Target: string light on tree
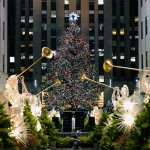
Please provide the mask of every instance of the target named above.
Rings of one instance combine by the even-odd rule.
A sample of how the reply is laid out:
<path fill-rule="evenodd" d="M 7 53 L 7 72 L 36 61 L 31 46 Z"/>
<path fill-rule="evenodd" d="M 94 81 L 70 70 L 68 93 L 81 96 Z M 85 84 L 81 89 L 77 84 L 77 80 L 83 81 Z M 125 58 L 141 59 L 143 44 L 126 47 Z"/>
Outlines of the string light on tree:
<path fill-rule="evenodd" d="M 56 79 L 59 79 L 62 84 L 59 86 L 52 87 L 48 89 L 48 95 L 46 98 L 45 102 L 48 109 L 52 109 L 54 107 L 56 108 L 65 110 L 66 109 L 76 109 L 81 108 L 85 109 L 88 108 L 92 109 L 90 105 L 89 104 L 93 105 L 91 106 L 96 106 L 98 102 L 100 93 L 102 92 L 102 85 L 94 84 L 96 83 L 86 80 L 83 82 L 81 81 L 81 77 L 84 73 L 89 78 L 93 79 L 93 77 L 96 73 L 95 65 L 94 65 L 90 54 L 91 54 L 89 47 L 89 46 L 85 41 L 85 39 L 81 33 L 79 26 L 73 21 L 78 19 L 78 15 L 74 13 L 69 14 L 71 21 L 70 25 L 62 35 L 60 39 L 61 46 L 57 49 L 57 52 L 50 65 L 50 71 L 47 75 L 47 82 L 45 86 L 44 84 L 44 88 L 50 86 L 54 83 Z"/>

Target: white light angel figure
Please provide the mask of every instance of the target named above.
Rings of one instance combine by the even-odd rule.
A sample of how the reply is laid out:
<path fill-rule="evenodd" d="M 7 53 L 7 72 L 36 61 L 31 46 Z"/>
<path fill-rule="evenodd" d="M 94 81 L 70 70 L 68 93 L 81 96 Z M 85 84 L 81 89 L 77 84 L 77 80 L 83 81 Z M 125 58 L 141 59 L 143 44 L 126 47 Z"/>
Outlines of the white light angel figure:
<path fill-rule="evenodd" d="M 102 109 L 98 109 L 98 107 L 96 105 L 91 112 L 90 115 L 91 117 L 95 117 L 95 124 L 98 125 L 99 123 L 100 118 L 101 118 L 103 113 Z"/>
<path fill-rule="evenodd" d="M 17 141 L 22 143 L 25 144 L 26 144 L 27 137 L 27 133 L 25 124 L 23 116 L 24 100 L 23 95 L 19 93 L 18 86 L 18 77 L 15 75 L 13 75 L 9 77 L 6 82 L 5 89 L 3 93 L 3 94 L 6 99 L 6 101 L 10 102 L 11 105 L 8 107 L 11 107 L 8 112 L 10 116 L 11 120 L 12 130 L 9 135 L 15 138 L 16 138 Z"/>
<path fill-rule="evenodd" d="M 112 95 L 112 101 L 114 108 L 115 110 L 117 105 L 117 104 L 121 96 L 121 92 L 119 88 L 120 87 L 114 87 Z"/>

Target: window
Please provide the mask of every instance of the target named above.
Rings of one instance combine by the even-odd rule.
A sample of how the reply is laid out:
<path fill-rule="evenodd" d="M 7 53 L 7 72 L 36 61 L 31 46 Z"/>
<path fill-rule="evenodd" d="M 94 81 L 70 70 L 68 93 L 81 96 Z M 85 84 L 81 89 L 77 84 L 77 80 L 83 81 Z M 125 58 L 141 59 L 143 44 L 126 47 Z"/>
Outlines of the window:
<path fill-rule="evenodd" d="M 65 17 L 69 18 L 69 11 L 67 10 L 65 10 Z"/>
<path fill-rule="evenodd" d="M 29 23 L 33 23 L 33 16 L 29 16 Z"/>
<path fill-rule="evenodd" d="M 141 0 L 141 8 L 143 5 L 143 0 Z"/>
<path fill-rule="evenodd" d="M 116 28 L 113 28 L 112 31 L 112 35 L 116 35 Z"/>
<path fill-rule="evenodd" d="M 14 63 L 15 62 L 15 58 L 14 57 L 10 57 L 10 63 Z"/>
<path fill-rule="evenodd" d="M 56 1 L 51 1 L 51 10 L 56 10 Z"/>
<path fill-rule="evenodd" d="M 89 14 L 89 23 L 94 23 L 94 14 Z"/>
<path fill-rule="evenodd" d="M 147 19 L 147 15 L 145 18 L 145 32 L 146 36 L 148 32 L 148 27 L 147 22 L 148 24 Z"/>
<path fill-rule="evenodd" d="M 21 23 L 25 23 L 25 16 L 21 16 Z"/>
<path fill-rule="evenodd" d="M 42 23 L 42 30 L 45 31 L 47 30 L 47 24 L 46 23 Z"/>
<path fill-rule="evenodd" d="M 64 5 L 64 10 L 69 10 L 69 5 L 64 4 L 66 5 Z"/>
<path fill-rule="evenodd" d="M 141 39 L 143 39 L 143 22 L 141 22 Z"/>
<path fill-rule="evenodd" d="M 3 7 L 5 7 L 5 0 L 3 0 Z"/>
<path fill-rule="evenodd" d="M 135 57 L 131 57 L 131 62 L 135 62 L 136 60 L 136 58 Z"/>
<path fill-rule="evenodd" d="M 124 35 L 124 28 L 121 28 L 120 31 L 120 35 Z"/>
<path fill-rule="evenodd" d="M 46 2 L 42 2 L 42 10 L 47 10 L 47 3 Z"/>
<path fill-rule="evenodd" d="M 5 22 L 3 22 L 3 41 L 5 38 Z"/>
<path fill-rule="evenodd" d="M 89 10 L 94 10 L 94 2 L 89 2 Z"/>
<path fill-rule="evenodd" d="M 69 5 L 69 0 L 64 0 L 64 4 Z"/>
<path fill-rule="evenodd" d="M 104 0 L 98 0 L 98 5 L 103 5 L 104 4 Z"/>
<path fill-rule="evenodd" d="M 81 10 L 81 0 L 76 0 L 76 10 Z"/>
<path fill-rule="evenodd" d="M 141 66 L 142 68 L 140 69 L 143 69 L 143 53 L 141 56 L 141 64 L 142 62 Z"/>
<path fill-rule="evenodd" d="M 146 51 L 146 67 L 148 67 L 148 51 Z"/>
<path fill-rule="evenodd" d="M 56 18 L 56 11 L 51 11 L 51 18 Z"/>

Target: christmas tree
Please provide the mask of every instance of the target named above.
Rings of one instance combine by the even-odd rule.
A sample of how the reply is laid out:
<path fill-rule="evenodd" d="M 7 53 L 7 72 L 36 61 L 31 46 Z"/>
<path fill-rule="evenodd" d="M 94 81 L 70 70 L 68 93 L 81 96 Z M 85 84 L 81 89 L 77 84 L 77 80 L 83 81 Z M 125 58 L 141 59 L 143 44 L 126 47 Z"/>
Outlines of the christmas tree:
<path fill-rule="evenodd" d="M 15 147 L 15 140 L 9 136 L 9 134 L 11 131 L 11 124 L 10 119 L 5 110 L 4 109 L 4 103 L 3 105 L 0 101 L 0 148 L 1 150 L 5 149 L 9 149 Z"/>
<path fill-rule="evenodd" d="M 39 143 L 38 141 L 37 134 L 38 134 L 36 126 L 37 125 L 37 121 L 36 117 L 32 115 L 31 109 L 30 106 L 26 100 L 26 105 L 24 107 L 24 120 L 28 130 L 28 142 L 26 146 L 30 149 L 30 148 L 33 149 L 37 148 Z"/>
<path fill-rule="evenodd" d="M 74 13 L 72 16 L 73 20 L 70 25 L 64 32 L 61 37 L 60 40 L 61 46 L 57 49 L 57 53 L 53 59 L 50 65 L 50 71 L 47 76 L 47 85 L 44 87 L 47 87 L 53 84 L 54 84 L 55 80 L 58 79 L 62 82 L 60 86 L 56 86 L 49 89 L 49 97 L 46 101 L 48 106 L 52 108 L 54 107 L 57 108 L 65 110 L 66 109 L 88 108 L 91 106 L 97 105 L 97 100 L 99 100 L 99 96 L 101 91 L 102 91 L 102 87 L 99 85 L 87 80 L 83 82 L 81 80 L 82 75 L 85 74 L 88 78 L 93 79 L 96 71 L 94 66 L 89 48 L 89 45 L 86 43 L 84 38 L 79 27 L 75 22 L 76 15 Z"/>
<path fill-rule="evenodd" d="M 57 131 L 54 124 L 50 118 L 48 117 L 47 110 L 42 110 L 42 113 L 40 117 L 39 116 L 39 121 L 41 125 L 41 129 L 38 134 L 38 138 L 40 141 L 42 149 L 43 148 L 49 148 L 50 145 L 56 142 L 56 138 L 57 140 L 56 135 Z"/>

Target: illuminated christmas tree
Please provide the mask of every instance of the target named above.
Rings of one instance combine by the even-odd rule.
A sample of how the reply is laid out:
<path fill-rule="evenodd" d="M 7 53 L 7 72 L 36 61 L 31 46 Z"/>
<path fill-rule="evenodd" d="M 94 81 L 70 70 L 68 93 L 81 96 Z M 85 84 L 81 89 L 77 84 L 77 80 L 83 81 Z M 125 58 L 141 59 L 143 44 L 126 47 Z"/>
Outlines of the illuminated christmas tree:
<path fill-rule="evenodd" d="M 51 63 L 50 71 L 47 76 L 47 85 L 44 87 L 47 87 L 53 84 L 54 84 L 55 80 L 58 79 L 62 82 L 60 86 L 53 86 L 53 87 L 49 89 L 49 96 L 46 101 L 48 106 L 52 108 L 54 108 L 53 107 L 65 110 L 64 109 L 90 108 L 92 106 L 97 105 L 97 102 L 99 98 L 100 93 L 102 89 L 101 85 L 96 84 L 86 80 L 82 82 L 81 78 L 84 73 L 88 78 L 93 79 L 94 79 L 95 71 L 96 71 L 94 65 L 89 48 L 89 45 L 86 43 L 84 38 L 79 27 L 75 22 L 78 16 L 74 13 L 70 13 L 70 20 L 72 20 L 69 27 L 64 32 L 61 37 L 60 40 L 61 44 L 57 51 L 56 55 L 53 59 Z"/>

